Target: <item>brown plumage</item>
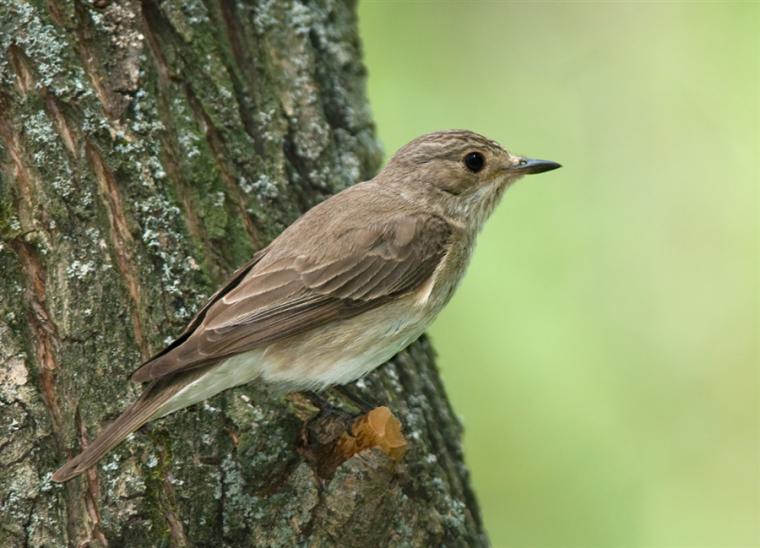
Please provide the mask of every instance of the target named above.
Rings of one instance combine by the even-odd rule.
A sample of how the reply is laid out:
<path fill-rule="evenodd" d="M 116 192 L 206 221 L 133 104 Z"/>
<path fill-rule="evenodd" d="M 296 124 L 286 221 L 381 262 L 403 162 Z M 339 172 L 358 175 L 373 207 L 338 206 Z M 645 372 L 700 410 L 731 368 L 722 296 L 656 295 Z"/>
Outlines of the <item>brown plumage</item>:
<path fill-rule="evenodd" d="M 198 367 L 319 326 L 331 321 L 349 318 L 414 288 L 431 275 L 445 252 L 450 230 L 446 221 L 432 215 L 401 213 L 376 226 L 352 217 L 351 201 L 371 198 L 367 193 L 347 192 L 335 197 L 334 204 L 327 201 L 313 209 L 293 225 L 251 264 L 246 274 L 231 281 L 193 321 L 197 324 L 186 337 L 146 363 L 132 375 L 132 381 L 142 382 Z M 345 246 L 318 245 L 309 249 L 312 242 L 303 239 L 304 232 L 326 242 L 341 241 Z"/>
<path fill-rule="evenodd" d="M 496 143 L 469 131 L 449 131 L 422 136 L 402 148 L 376 178 L 342 191 L 306 213 L 238 271 L 210 299 L 173 343 L 140 367 L 131 378 L 137 382 L 149 382 L 142 396 L 77 456 L 53 474 L 54 481 L 65 481 L 83 472 L 128 435 L 147 422 L 201 400 L 227 388 L 256 379 L 284 384 L 294 389 L 322 387 L 352 381 L 385 361 L 419 336 L 449 299 L 467 264 L 476 233 L 510 182 L 524 174 L 559 167 L 551 162 L 529 161 L 509 154 Z"/>

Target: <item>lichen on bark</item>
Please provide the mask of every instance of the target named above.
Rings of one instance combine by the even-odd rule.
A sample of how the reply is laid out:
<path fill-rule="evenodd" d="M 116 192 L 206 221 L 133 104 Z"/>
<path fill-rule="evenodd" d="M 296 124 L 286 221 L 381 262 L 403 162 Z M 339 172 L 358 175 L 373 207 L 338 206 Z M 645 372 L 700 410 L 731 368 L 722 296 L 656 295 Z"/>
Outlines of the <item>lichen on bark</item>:
<path fill-rule="evenodd" d="M 358 383 L 357 391 L 388 403 L 404 427 L 410 450 L 399 464 L 377 449 L 362 451 L 341 464 L 330 477 L 321 477 L 304 442 L 304 403 L 254 386 L 240 387 L 144 427 L 83 477 L 60 486 L 50 482 L 51 473 L 140 392 L 127 378 L 138 363 L 172 338 L 225 276 L 302 213 L 325 197 L 376 173 L 381 158 L 365 96 L 363 67 L 353 2 L 326 0 L 316 2 L 204 0 L 83 0 L 0 0 L 0 405 L 0 546 L 121 545 L 480 545 L 486 542 L 461 455 L 461 429 L 447 402 L 427 340 L 420 341 Z"/>

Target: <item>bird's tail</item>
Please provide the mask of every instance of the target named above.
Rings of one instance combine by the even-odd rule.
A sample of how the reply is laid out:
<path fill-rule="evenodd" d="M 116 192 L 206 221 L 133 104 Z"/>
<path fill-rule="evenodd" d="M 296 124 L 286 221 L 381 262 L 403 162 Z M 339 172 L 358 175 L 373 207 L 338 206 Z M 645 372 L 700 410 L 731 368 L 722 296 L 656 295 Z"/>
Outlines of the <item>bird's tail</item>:
<path fill-rule="evenodd" d="M 52 479 L 57 482 L 63 482 L 73 478 L 83 473 L 130 434 L 152 419 L 166 414 L 166 405 L 173 396 L 200 376 L 201 371 L 194 371 L 168 379 L 162 379 L 151 382 L 145 389 L 139 399 L 132 404 L 113 422 L 109 425 L 78 455 L 70 460 L 53 474 Z"/>

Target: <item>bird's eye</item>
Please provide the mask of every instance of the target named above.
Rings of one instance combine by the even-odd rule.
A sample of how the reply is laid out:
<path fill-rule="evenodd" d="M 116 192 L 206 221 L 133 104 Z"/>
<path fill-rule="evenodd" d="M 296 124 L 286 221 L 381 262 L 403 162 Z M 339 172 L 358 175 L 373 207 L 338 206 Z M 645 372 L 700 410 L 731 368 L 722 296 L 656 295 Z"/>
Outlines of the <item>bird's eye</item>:
<path fill-rule="evenodd" d="M 482 170 L 485 164 L 485 158 L 481 153 L 477 152 L 470 152 L 464 157 L 463 162 L 466 168 L 471 172 L 476 173 Z"/>

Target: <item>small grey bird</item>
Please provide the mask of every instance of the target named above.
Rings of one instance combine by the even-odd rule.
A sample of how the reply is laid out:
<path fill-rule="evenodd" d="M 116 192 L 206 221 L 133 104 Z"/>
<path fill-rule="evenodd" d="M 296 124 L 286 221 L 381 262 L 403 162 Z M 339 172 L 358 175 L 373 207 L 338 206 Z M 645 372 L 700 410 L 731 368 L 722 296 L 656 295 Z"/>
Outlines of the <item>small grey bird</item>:
<path fill-rule="evenodd" d="M 448 130 L 421 136 L 399 150 L 377 177 L 348 188 L 309 210 L 235 273 L 207 302 L 175 341 L 144 364 L 131 376 L 134 382 L 148 382 L 143 394 L 78 455 L 53 474 L 54 481 L 65 481 L 84 472 L 121 441 L 145 423 L 208 398 L 228 388 L 256 380 L 296 390 L 318 389 L 349 383 L 382 364 L 419 337 L 450 298 L 463 275 L 472 252 L 477 233 L 509 185 L 522 176 L 560 168 L 558 163 L 514 156 L 495 142 L 470 131 Z"/>

